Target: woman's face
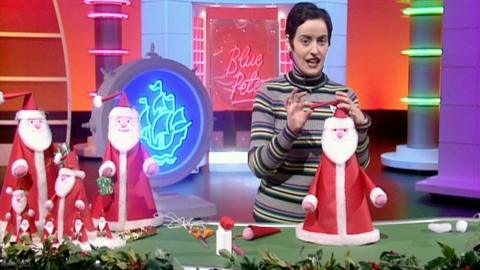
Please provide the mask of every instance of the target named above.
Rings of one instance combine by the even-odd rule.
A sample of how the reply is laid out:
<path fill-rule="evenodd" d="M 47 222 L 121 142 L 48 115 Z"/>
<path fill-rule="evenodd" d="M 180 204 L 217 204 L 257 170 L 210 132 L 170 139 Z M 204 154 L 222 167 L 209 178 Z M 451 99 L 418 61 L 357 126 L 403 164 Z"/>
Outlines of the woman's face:
<path fill-rule="evenodd" d="M 312 20 L 308 20 L 298 27 L 295 35 L 293 39 L 293 48 L 290 48 L 290 44 L 288 42 L 289 48 L 293 55 L 293 59 L 301 71 L 307 76 L 317 76 L 322 72 L 327 52 L 329 47 L 328 38 L 328 31 L 325 22 L 321 19 L 316 19 Z"/>

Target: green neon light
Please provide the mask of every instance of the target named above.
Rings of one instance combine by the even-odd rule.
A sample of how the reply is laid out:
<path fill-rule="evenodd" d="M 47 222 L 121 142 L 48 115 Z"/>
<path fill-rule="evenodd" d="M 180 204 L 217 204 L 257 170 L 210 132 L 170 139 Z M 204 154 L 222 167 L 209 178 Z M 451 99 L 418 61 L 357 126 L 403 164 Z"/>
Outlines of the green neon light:
<path fill-rule="evenodd" d="M 439 106 L 440 104 L 441 99 L 438 97 L 403 97 L 402 99 L 401 97 L 401 102 L 407 103 L 408 105 L 427 106 Z"/>
<path fill-rule="evenodd" d="M 407 55 L 411 57 L 432 57 L 441 56 L 442 54 L 442 49 L 438 48 L 414 48 L 410 49 L 403 50 L 400 52 L 404 55 Z"/>
<path fill-rule="evenodd" d="M 402 13 L 405 15 L 413 16 L 418 15 L 440 15 L 444 13 L 444 7 L 442 6 L 433 6 L 431 7 L 410 7 L 403 10 Z"/>
<path fill-rule="evenodd" d="M 143 96 L 138 99 L 138 103 L 144 106 L 143 110 L 140 113 L 140 119 L 142 124 L 141 135 L 142 140 L 152 149 L 162 153 L 151 155 L 157 162 L 160 167 L 166 164 L 171 165 L 177 161 L 177 151 L 183 144 L 187 137 L 192 122 L 186 118 L 185 107 L 176 107 L 176 97 L 173 93 L 168 93 L 164 90 L 162 80 L 157 80 L 149 85 L 150 90 L 155 96 L 150 103 L 148 97 Z"/>

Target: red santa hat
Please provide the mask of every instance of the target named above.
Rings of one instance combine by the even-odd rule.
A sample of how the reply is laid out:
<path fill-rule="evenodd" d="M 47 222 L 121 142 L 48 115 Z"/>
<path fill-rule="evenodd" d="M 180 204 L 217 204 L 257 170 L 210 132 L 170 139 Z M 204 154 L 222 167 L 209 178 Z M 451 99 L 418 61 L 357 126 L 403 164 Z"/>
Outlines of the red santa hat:
<path fill-rule="evenodd" d="M 339 108 L 337 107 L 335 111 L 334 116 L 336 118 L 345 118 L 349 117 L 349 115 L 345 109 L 341 108 Z"/>
<path fill-rule="evenodd" d="M 252 240 L 266 236 L 278 233 L 281 231 L 279 228 L 263 226 L 250 225 L 244 229 L 242 233 L 242 238 L 246 240 Z"/>
<path fill-rule="evenodd" d="M 122 94 L 118 103 L 116 107 L 113 108 L 109 114 L 109 118 L 117 117 L 122 116 L 127 117 L 138 118 L 139 116 L 138 112 L 133 108 L 129 105 L 128 99 L 125 93 L 122 93 Z"/>
<path fill-rule="evenodd" d="M 54 215 L 53 211 L 50 210 L 52 209 L 48 209 L 47 213 L 45 217 L 44 224 L 46 224 L 48 222 L 54 222 Z"/>
<path fill-rule="evenodd" d="M 81 170 L 79 164 L 78 157 L 74 151 L 72 151 L 67 154 L 63 160 L 63 168 L 60 169 L 59 174 L 66 173 L 72 173 L 77 177 L 81 179 L 85 179 L 85 172 Z"/>
<path fill-rule="evenodd" d="M 33 184 L 33 182 L 30 176 L 28 174 L 25 176 L 17 179 L 17 181 L 16 186 L 12 189 L 11 187 L 7 187 L 6 189 L 6 193 L 10 195 L 16 195 L 24 193 L 26 193 L 29 191 Z"/>
<path fill-rule="evenodd" d="M 331 101 L 324 102 L 312 103 L 310 106 L 311 109 L 316 109 L 314 108 L 322 107 L 330 105 L 334 106 L 338 105 L 338 101 L 337 100 L 333 100 Z M 345 118 L 349 116 L 346 110 L 345 109 L 336 107 L 334 114 L 334 117 L 339 118 Z"/>
<path fill-rule="evenodd" d="M 35 118 L 41 118 L 45 119 L 45 113 L 39 110 L 36 102 L 31 92 L 27 92 L 11 93 L 6 94 L 0 91 L 0 104 L 4 103 L 6 99 L 7 100 L 12 99 L 19 97 L 25 97 L 23 103 L 22 110 L 18 111 L 15 118 L 17 120 Z"/>
<path fill-rule="evenodd" d="M 94 107 L 99 108 L 101 108 L 102 107 L 104 102 L 109 101 L 117 97 L 123 93 L 120 91 L 106 96 L 101 96 L 96 94 L 92 94 L 93 98 L 93 103 Z"/>
<path fill-rule="evenodd" d="M 73 216 L 73 220 L 76 221 L 78 219 L 82 221 L 82 223 L 84 219 L 82 214 L 81 211 L 77 210 Z"/>
<path fill-rule="evenodd" d="M 112 110 L 109 115 L 109 118 L 115 117 L 119 116 L 134 117 L 134 118 L 139 116 L 137 111 L 130 106 L 129 103 L 128 99 L 125 93 L 121 91 L 120 91 L 113 94 L 106 96 L 101 96 L 94 94 L 93 102 L 95 107 L 99 108 L 103 106 L 103 103 L 107 101 L 112 100 L 120 95 L 120 99 L 117 105 Z"/>

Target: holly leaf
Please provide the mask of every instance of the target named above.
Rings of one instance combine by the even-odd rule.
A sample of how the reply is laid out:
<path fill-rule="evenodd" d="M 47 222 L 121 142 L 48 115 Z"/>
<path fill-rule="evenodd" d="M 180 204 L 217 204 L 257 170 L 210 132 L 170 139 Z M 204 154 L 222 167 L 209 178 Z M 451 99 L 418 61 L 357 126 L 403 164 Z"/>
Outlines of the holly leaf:
<path fill-rule="evenodd" d="M 271 265 L 275 267 L 285 268 L 289 268 L 289 263 L 283 260 L 276 255 L 268 251 L 264 251 L 260 254 L 262 258 L 262 259 L 266 261 L 266 263 Z"/>
<path fill-rule="evenodd" d="M 3 244 L 6 245 L 9 243 L 10 243 L 10 242 L 12 235 L 9 231 L 4 237 L 3 240 Z"/>
<path fill-rule="evenodd" d="M 444 269 L 445 265 L 447 264 L 447 260 L 445 258 L 441 257 L 438 257 L 428 262 L 426 266 L 426 269 Z"/>

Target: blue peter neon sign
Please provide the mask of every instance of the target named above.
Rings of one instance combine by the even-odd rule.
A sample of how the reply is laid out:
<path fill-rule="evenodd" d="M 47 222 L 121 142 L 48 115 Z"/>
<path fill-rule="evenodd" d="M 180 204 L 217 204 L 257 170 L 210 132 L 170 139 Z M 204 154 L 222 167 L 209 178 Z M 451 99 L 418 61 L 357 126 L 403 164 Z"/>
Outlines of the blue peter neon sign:
<path fill-rule="evenodd" d="M 109 75 L 99 88 L 98 94 L 103 96 L 123 90 L 126 94 L 130 103 L 140 113 L 141 133 L 141 140 L 143 144 L 160 166 L 160 172 L 151 179 L 152 186 L 162 186 L 175 183 L 181 180 L 191 173 L 206 156 L 210 145 L 210 139 L 213 128 L 213 114 L 210 99 L 203 84 L 190 69 L 175 61 L 154 56 L 150 58 L 133 61 L 120 66 Z M 92 118 L 95 123 L 94 138 L 98 148 L 98 152 L 102 153 L 107 137 L 108 114 L 114 104 L 106 104 L 101 108 L 92 110 Z"/>

